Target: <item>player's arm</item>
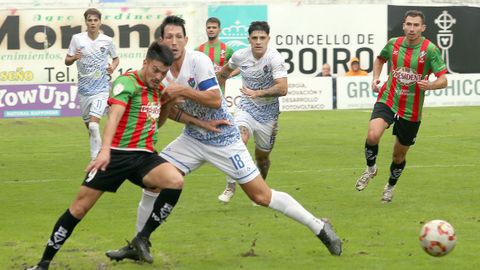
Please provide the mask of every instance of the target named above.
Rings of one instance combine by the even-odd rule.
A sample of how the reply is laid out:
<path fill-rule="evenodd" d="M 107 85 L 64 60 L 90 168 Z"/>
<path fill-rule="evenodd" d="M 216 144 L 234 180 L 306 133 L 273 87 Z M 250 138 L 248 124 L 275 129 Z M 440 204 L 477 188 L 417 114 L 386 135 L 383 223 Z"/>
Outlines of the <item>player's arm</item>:
<path fill-rule="evenodd" d="M 221 131 L 218 127 L 218 126 L 223 125 L 231 125 L 231 123 L 227 120 L 226 119 L 214 120 L 207 121 L 199 119 L 187 113 L 175 106 L 172 106 L 169 113 L 169 118 L 177 122 L 187 124 L 191 124 L 207 130 L 210 131 L 217 132 L 221 132 Z"/>
<path fill-rule="evenodd" d="M 110 64 L 109 65 L 107 69 L 108 74 L 112 74 L 118 66 L 120 61 L 119 62 L 119 57 L 116 57 L 112 59 L 112 63 Z"/>
<path fill-rule="evenodd" d="M 252 90 L 243 86 L 240 90 L 244 94 L 252 98 L 261 97 L 277 97 L 284 96 L 287 94 L 288 90 L 288 84 L 287 77 L 281 77 L 283 78 L 278 78 L 274 80 L 274 85 L 271 87 L 266 89 L 256 90 Z"/>
<path fill-rule="evenodd" d="M 169 84 L 167 89 L 169 94 L 170 98 L 175 99 L 189 99 L 210 108 L 219 108 L 221 105 L 221 92 L 218 85 L 217 81 L 215 77 L 212 77 L 198 83 L 199 90 L 196 90 L 188 86 L 179 84 L 172 80 L 167 78 Z"/>
<path fill-rule="evenodd" d="M 233 69 L 227 64 L 223 66 L 221 70 L 216 73 L 216 74 L 218 81 L 219 84 L 222 89 L 225 89 L 226 80 L 231 77 L 234 76 L 235 76 L 239 73 L 240 73 L 239 69 Z M 235 71 L 237 71 L 238 72 L 234 75 L 231 74 Z"/>
<path fill-rule="evenodd" d="M 72 37 L 72 39 L 69 46 L 67 54 L 65 58 L 65 65 L 69 66 L 73 64 L 76 60 L 80 59 L 81 55 L 81 50 L 77 45 L 77 41 L 75 37 Z"/>
<path fill-rule="evenodd" d="M 418 82 L 417 83 L 420 89 L 425 91 L 428 90 L 432 90 L 443 89 L 448 86 L 448 81 L 446 75 L 447 74 L 442 74 L 435 80 L 434 81 L 430 81 L 427 79 L 422 80 Z"/>
<path fill-rule="evenodd" d="M 102 139 L 102 146 L 100 151 L 95 160 L 88 165 L 86 169 L 87 172 L 100 169 L 105 170 L 110 161 L 110 147 L 114 137 L 118 124 L 124 113 L 126 108 L 124 105 L 114 103 L 110 107 L 107 121 L 105 125 L 104 132 Z"/>
<path fill-rule="evenodd" d="M 372 86 L 371 86 L 373 91 L 375 92 L 379 92 L 379 87 L 380 81 L 379 77 L 380 77 L 383 66 L 386 62 L 386 60 L 382 57 L 378 56 L 375 60 L 374 62 L 373 71 Z"/>

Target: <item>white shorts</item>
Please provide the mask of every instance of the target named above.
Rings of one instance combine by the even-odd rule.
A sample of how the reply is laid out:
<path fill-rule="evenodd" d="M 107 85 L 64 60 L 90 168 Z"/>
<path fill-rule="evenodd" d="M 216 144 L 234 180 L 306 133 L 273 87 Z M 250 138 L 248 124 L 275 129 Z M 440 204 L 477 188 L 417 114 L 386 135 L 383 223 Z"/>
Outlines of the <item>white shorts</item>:
<path fill-rule="evenodd" d="M 265 152 L 269 152 L 272 151 L 275 141 L 278 130 L 278 121 L 272 121 L 265 123 L 261 123 L 254 119 L 249 113 L 242 110 L 237 110 L 235 116 L 235 122 L 238 127 L 244 127 L 248 129 L 250 136 L 254 135 L 253 136 L 256 147 L 257 148 Z"/>
<path fill-rule="evenodd" d="M 79 93 L 80 101 L 80 107 L 82 115 L 83 121 L 86 123 L 90 121 L 90 117 L 92 116 L 100 118 L 106 113 L 107 109 L 107 102 L 109 97 L 109 93 L 108 92 L 104 93 L 100 93 L 95 95 L 89 96 L 84 96 Z"/>
<path fill-rule="evenodd" d="M 208 162 L 230 177 L 235 180 L 240 184 L 246 183 L 252 180 L 260 174 L 254 162 L 245 145 L 241 140 L 228 146 L 214 146 L 204 144 L 184 134 L 182 134 L 163 149 L 159 155 L 168 161 L 180 170 L 186 175 L 193 171 L 206 162 Z"/>

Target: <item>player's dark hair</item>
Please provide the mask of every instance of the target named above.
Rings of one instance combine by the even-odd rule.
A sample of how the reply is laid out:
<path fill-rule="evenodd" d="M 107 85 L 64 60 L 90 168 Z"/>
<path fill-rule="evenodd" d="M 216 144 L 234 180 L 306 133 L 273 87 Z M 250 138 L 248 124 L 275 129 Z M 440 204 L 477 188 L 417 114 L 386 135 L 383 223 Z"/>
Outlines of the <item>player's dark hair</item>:
<path fill-rule="evenodd" d="M 185 24 L 185 20 L 179 17 L 174 15 L 170 15 L 165 18 L 160 26 L 160 35 L 163 39 L 164 35 L 164 31 L 166 26 L 169 25 L 173 25 L 182 27 L 183 33 L 185 37 L 186 35 Z"/>
<path fill-rule="evenodd" d="M 165 66 L 171 66 L 173 62 L 174 58 L 173 53 L 170 48 L 157 42 L 153 42 L 150 46 L 147 52 L 146 59 L 155 60 L 162 62 Z"/>
<path fill-rule="evenodd" d="M 206 24 L 211 23 L 216 23 L 220 29 L 221 26 L 221 23 L 219 19 L 215 17 L 211 17 L 207 19 Z"/>
<path fill-rule="evenodd" d="M 425 24 L 425 16 L 422 11 L 416 10 L 407 10 L 404 16 L 404 23 L 407 17 L 420 17 L 422 20 L 422 24 Z"/>
<path fill-rule="evenodd" d="M 270 28 L 267 22 L 265 21 L 252 21 L 248 29 L 248 33 L 250 36 L 252 32 L 255 31 L 263 31 L 267 33 L 269 36 Z"/>
<path fill-rule="evenodd" d="M 85 11 L 84 15 L 85 21 L 89 15 L 96 15 L 101 21 L 101 16 L 102 16 L 100 11 L 98 9 L 92 8 L 90 8 Z"/>

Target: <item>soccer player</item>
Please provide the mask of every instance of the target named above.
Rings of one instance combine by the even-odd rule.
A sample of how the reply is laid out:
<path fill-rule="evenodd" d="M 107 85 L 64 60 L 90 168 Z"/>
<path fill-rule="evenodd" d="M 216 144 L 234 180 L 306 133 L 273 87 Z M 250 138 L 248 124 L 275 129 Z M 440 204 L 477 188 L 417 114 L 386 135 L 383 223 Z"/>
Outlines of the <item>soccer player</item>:
<path fill-rule="evenodd" d="M 240 136 L 239 128 L 235 125 L 227 125 L 219 126 L 221 132 L 211 132 L 187 123 L 182 134 L 161 151 L 160 156 L 173 164 L 185 175 L 193 171 L 206 162 L 210 163 L 227 175 L 236 180 L 252 201 L 258 204 L 278 211 L 308 227 L 324 244 L 332 255 L 341 255 L 341 241 L 334 232 L 331 224 L 314 216 L 287 193 L 270 189 L 261 176 Z M 225 119 L 234 124 L 233 116 L 228 112 L 226 102 L 221 94 L 213 68 L 209 59 L 202 53 L 185 49 L 188 40 L 185 30 L 185 20 L 176 16 L 167 16 L 160 26 L 160 42 L 170 47 L 174 53 L 174 62 L 167 76 L 169 83 L 167 90 L 172 97 L 183 99 L 184 103 L 177 108 L 173 107 L 170 116 L 176 119 L 180 118 L 185 112 L 204 121 Z M 113 260 L 121 260 L 126 258 L 136 260 L 143 260 L 151 257 L 147 250 L 135 253 L 135 246 L 130 244 L 117 250 L 108 251 L 106 255 Z M 156 197 L 164 197 L 163 193 L 158 194 L 151 192 L 144 192 L 138 208 L 137 221 L 137 230 L 142 227 Z"/>
<path fill-rule="evenodd" d="M 206 32 L 208 39 L 208 41 L 195 48 L 195 50 L 202 52 L 210 58 L 213 63 L 215 72 L 218 72 L 228 61 L 231 57 L 233 53 L 233 48 L 229 47 L 224 43 L 220 41 L 219 36 L 221 29 L 221 23 L 219 19 L 215 17 L 209 17 L 206 22 Z"/>
<path fill-rule="evenodd" d="M 65 64 L 69 66 L 76 62 L 78 73 L 78 91 L 80 99 L 80 107 L 83 120 L 89 132 L 91 161 L 95 159 L 102 145 L 99 124 L 101 118 L 104 114 L 106 110 L 109 93 L 109 77 L 120 63 L 111 37 L 107 36 L 100 32 L 101 20 L 101 12 L 94 8 L 89 8 L 84 12 L 85 23 L 88 31 L 73 35 L 65 60 Z M 112 63 L 109 65 L 109 56 L 112 57 Z"/>
<path fill-rule="evenodd" d="M 183 177 L 176 168 L 154 152 L 154 146 L 157 140 L 158 128 L 166 121 L 172 102 L 162 103 L 163 86 L 161 82 L 166 75 L 173 60 L 173 52 L 166 46 L 153 43 L 149 48 L 141 70 L 132 72 L 119 77 L 114 81 L 110 101 L 111 106 L 108 119 L 105 127 L 102 146 L 97 158 L 86 167 L 87 174 L 73 203 L 58 220 L 54 227 L 46 246 L 40 262 L 28 270 L 45 270 L 49 268 L 50 262 L 71 234 L 75 227 L 93 206 L 105 191 L 115 192 L 126 179 L 141 187 L 157 188 L 161 190 L 161 195 L 154 203 L 146 223 L 130 243 L 138 250 L 148 249 L 148 238 L 153 231 L 164 222 L 177 202 L 183 187 Z"/>
<path fill-rule="evenodd" d="M 226 80 L 235 69 L 239 68 L 243 84 L 241 89 L 242 95 L 235 117 L 235 121 L 239 127 L 243 142 L 247 144 L 250 137 L 254 137 L 256 163 L 264 180 L 267 177 L 271 162 L 269 157 L 274 145 L 278 129 L 279 101 L 278 97 L 286 95 L 288 90 L 287 73 L 284 63 L 284 59 L 277 50 L 268 46 L 270 28 L 267 22 L 261 21 L 253 21 L 248 30 L 250 47 L 238 50 L 233 55 L 229 62 L 217 75 L 220 85 L 224 86 Z M 227 176 L 227 184 L 225 190 L 217 197 L 221 202 L 228 203 L 235 194 L 235 181 Z"/>
<path fill-rule="evenodd" d="M 420 124 L 425 91 L 444 88 L 448 85 L 446 75 L 447 70 L 439 49 L 430 41 L 421 35 L 426 29 L 424 13 L 417 10 L 408 10 L 404 16 L 403 28 L 405 36 L 390 39 L 374 62 L 372 87 L 373 91 L 378 92 L 378 97 L 373 109 L 369 125 L 365 146 L 365 154 L 367 166 L 366 170 L 356 183 L 356 189 L 360 191 L 364 190 L 370 181 L 377 173 L 376 160 L 378 152 L 378 144 L 385 130 L 393 124 L 393 133 L 396 137 L 393 149 L 393 157 L 390 169 L 390 176 L 382 194 L 381 201 L 387 203 L 392 201 L 394 189 L 406 165 L 406 155 L 411 145 L 415 143 Z M 379 77 L 383 66 L 389 60 L 391 64 L 391 68 L 387 82 L 379 90 L 378 86 L 380 82 Z M 433 81 L 429 81 L 428 77 L 433 72 L 437 78 Z"/>

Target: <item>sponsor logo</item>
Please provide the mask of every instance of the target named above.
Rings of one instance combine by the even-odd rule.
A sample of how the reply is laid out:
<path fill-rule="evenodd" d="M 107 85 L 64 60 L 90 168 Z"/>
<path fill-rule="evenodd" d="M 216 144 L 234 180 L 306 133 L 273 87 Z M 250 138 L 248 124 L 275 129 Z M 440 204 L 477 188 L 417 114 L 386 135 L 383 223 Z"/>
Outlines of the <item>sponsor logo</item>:
<path fill-rule="evenodd" d="M 422 75 L 421 74 L 417 74 L 416 70 L 406 67 L 402 67 L 392 71 L 392 76 L 397 79 L 397 80 L 401 85 L 405 86 L 409 86 L 421 80 L 422 79 Z"/>
<path fill-rule="evenodd" d="M 118 84 L 114 87 L 112 91 L 114 96 L 115 96 L 121 93 L 124 89 L 125 88 L 123 84 L 120 83 Z"/>
<path fill-rule="evenodd" d="M 140 111 L 142 113 L 146 113 L 148 118 L 154 120 L 158 119 L 160 113 L 161 105 L 151 102 L 146 105 L 142 105 Z"/>

